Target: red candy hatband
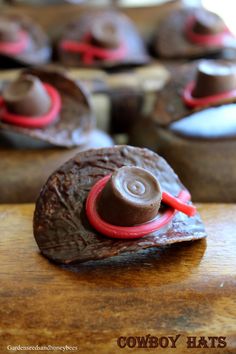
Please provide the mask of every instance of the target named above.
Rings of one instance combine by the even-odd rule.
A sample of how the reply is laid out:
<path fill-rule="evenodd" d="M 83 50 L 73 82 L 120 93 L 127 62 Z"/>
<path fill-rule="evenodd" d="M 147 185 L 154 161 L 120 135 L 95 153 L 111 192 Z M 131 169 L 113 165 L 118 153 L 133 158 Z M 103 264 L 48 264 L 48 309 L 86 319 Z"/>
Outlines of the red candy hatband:
<path fill-rule="evenodd" d="M 195 85 L 195 82 L 191 82 L 186 85 L 186 86 L 183 92 L 183 93 L 182 97 L 184 102 L 187 106 L 192 108 L 199 107 L 208 106 L 208 105 L 236 97 L 236 90 L 233 90 L 214 95 L 198 98 L 193 97 L 192 93 Z"/>
<path fill-rule="evenodd" d="M 49 124 L 53 123 L 61 109 L 61 98 L 59 92 L 52 86 L 47 83 L 43 83 L 45 89 L 50 97 L 51 101 L 51 106 L 48 112 L 44 115 L 35 117 L 25 116 L 14 114 L 9 112 L 5 106 L 4 101 L 2 97 L 0 97 L 0 120 L 7 123 L 14 124 L 14 125 L 29 128 L 42 128 L 49 125 Z"/>
<path fill-rule="evenodd" d="M 230 31 L 226 26 L 224 30 L 224 31 L 221 32 L 216 34 L 199 34 L 194 32 L 193 30 L 193 26 L 196 20 L 194 16 L 190 16 L 187 20 L 185 34 L 186 32 L 186 36 L 190 42 L 200 45 L 205 46 L 214 46 L 223 45 L 225 38 L 229 35 L 233 37 L 232 33 Z"/>
<path fill-rule="evenodd" d="M 97 199 L 99 195 L 102 191 L 109 179 L 111 175 L 107 175 L 96 183 L 95 184 L 90 191 L 86 203 L 86 213 L 89 221 L 92 226 L 99 232 L 104 235 L 112 238 L 125 239 L 133 239 L 143 237 L 153 232 L 158 230 L 168 224 L 172 220 L 174 216 L 177 211 L 181 211 L 189 216 L 194 216 L 196 213 L 196 208 L 192 205 L 186 204 L 191 198 L 189 192 L 183 189 L 179 194 L 177 198 L 170 195 L 169 193 L 165 192 L 162 193 L 162 202 L 170 207 L 164 212 L 162 216 L 144 224 L 130 227 L 112 225 L 102 220 L 97 211 L 96 204 Z"/>
<path fill-rule="evenodd" d="M 18 40 L 13 42 L 6 42 L 0 41 L 0 53 L 2 53 L 8 55 L 15 55 L 20 54 L 27 48 L 29 41 L 29 37 L 28 33 L 24 31 L 20 31 L 18 34 Z"/>
<path fill-rule="evenodd" d="M 118 48 L 114 49 L 107 49 L 98 47 L 93 45 L 90 40 L 91 36 L 90 35 L 86 35 L 82 41 L 80 42 L 72 40 L 64 40 L 60 43 L 60 47 L 65 51 L 73 53 L 77 53 L 82 54 L 82 60 L 85 64 L 89 65 L 93 63 L 95 58 L 102 60 L 116 60 L 123 59 L 125 55 L 127 50 L 123 42 Z"/>

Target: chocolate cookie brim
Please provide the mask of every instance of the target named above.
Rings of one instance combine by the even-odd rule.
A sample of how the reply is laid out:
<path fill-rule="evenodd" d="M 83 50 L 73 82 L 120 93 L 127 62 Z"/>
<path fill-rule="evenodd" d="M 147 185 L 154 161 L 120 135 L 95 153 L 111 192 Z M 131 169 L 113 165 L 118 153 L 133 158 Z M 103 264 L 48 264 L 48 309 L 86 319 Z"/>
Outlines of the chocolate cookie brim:
<path fill-rule="evenodd" d="M 22 53 L 18 55 L 13 56 L 0 53 L 0 67 L 4 68 L 21 67 L 29 66 L 34 65 L 39 65 L 47 63 L 50 59 L 52 52 L 50 44 L 48 39 L 46 35 L 40 27 L 31 20 L 25 16 L 13 15 L 4 15 L 4 14 L 0 17 L 8 18 L 14 21 L 19 23 L 22 29 L 28 33 L 30 37 L 30 43 L 28 48 Z"/>
<path fill-rule="evenodd" d="M 52 124 L 44 128 L 34 129 L 20 127 L 0 121 L 0 129 L 11 131 L 18 133 L 23 134 L 32 138 L 37 139 L 56 146 L 67 147 L 69 148 L 85 144 L 89 133 L 95 127 L 95 120 L 92 114 L 89 99 L 83 90 L 79 85 L 60 73 L 47 70 L 33 69 L 29 69 L 23 72 L 25 73 L 35 75 L 41 80 L 50 84 L 58 90 L 61 96 L 62 102 L 62 108 L 56 121 Z"/>
<path fill-rule="evenodd" d="M 178 65 L 174 64 L 167 66 L 170 71 L 170 79 L 164 87 L 157 94 L 152 115 L 152 119 L 160 125 L 162 126 L 166 126 L 173 122 L 183 118 L 191 114 L 191 113 L 203 110 L 207 108 L 207 106 L 202 107 L 193 109 L 186 106 L 182 98 L 183 91 L 186 85 L 190 82 L 194 80 L 197 70 L 200 61 L 193 61 L 195 62 L 184 64 Z M 210 104 L 209 106 L 216 106 L 228 103 L 236 102 L 236 97 L 222 100 L 214 104 Z"/>
<path fill-rule="evenodd" d="M 162 21 L 158 27 L 156 34 L 154 34 L 153 39 L 153 44 L 152 46 L 155 54 L 163 58 L 171 58 L 175 59 L 180 58 L 197 58 L 210 55 L 219 53 L 228 46 L 227 39 L 222 45 L 208 46 L 202 46 L 192 43 L 188 41 L 185 34 L 186 26 L 186 22 L 188 17 L 193 15 L 197 11 L 205 11 L 204 9 L 194 8 L 187 8 L 185 9 L 178 9 L 173 11 L 165 18 Z M 236 41 L 234 45 L 235 47 Z"/>
<path fill-rule="evenodd" d="M 57 40 L 57 59 L 65 65 L 74 66 L 86 66 L 81 60 L 79 54 L 72 54 L 61 49 L 59 45 L 62 40 L 75 40 L 79 41 L 83 40 L 85 34 L 90 33 L 91 26 L 96 19 L 103 17 L 114 18 L 120 32 L 121 38 L 127 48 L 127 52 L 124 58 L 122 59 L 108 61 L 96 60 L 91 66 L 99 67 L 107 69 L 122 66 L 128 66 L 143 65 L 150 62 L 150 58 L 147 52 L 143 41 L 132 23 L 125 15 L 115 12 L 110 12 L 105 11 L 101 12 L 95 12 L 84 14 L 78 19 L 76 19 L 64 27 L 61 37 Z"/>
<path fill-rule="evenodd" d="M 142 167 L 153 173 L 159 180 L 162 188 L 176 196 L 184 187 L 177 176 L 168 164 L 158 155 L 148 150 L 126 146 L 119 146 L 112 148 L 89 150 L 79 154 L 52 174 L 43 188 L 37 202 L 34 217 L 34 235 L 37 243 L 43 255 L 54 262 L 67 264 L 107 258 L 127 252 L 136 252 L 143 249 L 163 246 L 178 242 L 197 240 L 207 237 L 199 215 L 190 218 L 180 213 L 176 214 L 173 221 L 168 227 L 143 238 L 132 240 L 118 240 L 110 239 L 100 234 L 90 226 L 85 211 L 85 202 L 88 194 L 94 184 L 104 176 L 123 166 L 137 166 Z"/>

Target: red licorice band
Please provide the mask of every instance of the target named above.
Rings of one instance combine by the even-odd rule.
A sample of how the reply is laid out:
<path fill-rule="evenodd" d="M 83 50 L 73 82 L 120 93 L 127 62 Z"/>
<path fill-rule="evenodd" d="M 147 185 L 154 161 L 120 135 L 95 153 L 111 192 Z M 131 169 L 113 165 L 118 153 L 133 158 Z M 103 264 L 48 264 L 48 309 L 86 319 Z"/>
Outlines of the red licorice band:
<path fill-rule="evenodd" d="M 51 100 L 51 106 L 48 112 L 42 116 L 34 117 L 17 115 L 12 113 L 8 112 L 5 106 L 3 100 L 2 106 L 0 109 L 0 120 L 7 123 L 14 124 L 14 125 L 29 128 L 41 128 L 49 125 L 56 119 L 59 112 L 61 108 L 61 98 L 59 92 L 52 86 L 46 83 L 43 83 L 44 87 L 49 95 Z M 0 101 L 1 103 L 1 98 Z"/>
<path fill-rule="evenodd" d="M 198 34 L 193 31 L 193 26 L 196 20 L 194 16 L 190 16 L 187 20 L 186 25 L 186 35 L 189 41 L 196 44 L 206 46 L 213 46 L 222 45 L 224 42 L 226 36 L 232 36 L 232 34 L 226 26 L 224 30 L 224 31 L 221 32 L 216 34 Z"/>
<path fill-rule="evenodd" d="M 82 60 L 84 64 L 89 65 L 93 63 L 95 58 L 100 59 L 105 61 L 108 60 L 116 60 L 123 59 L 125 56 L 127 49 L 126 51 L 126 46 L 122 42 L 118 49 L 108 49 L 97 47 L 90 43 L 90 35 L 86 35 L 84 40 L 80 42 L 75 41 L 71 40 L 64 40 L 60 43 L 60 47 L 65 51 L 69 52 L 82 54 Z"/>
<path fill-rule="evenodd" d="M 171 207 L 163 213 L 163 215 L 147 223 L 140 225 L 129 227 L 120 226 L 112 225 L 108 223 L 101 219 L 97 211 L 96 206 L 96 202 L 99 195 L 108 181 L 111 175 L 107 175 L 96 183 L 92 188 L 87 198 L 86 205 L 86 213 L 89 221 L 92 226 L 99 232 L 103 235 L 113 238 L 124 239 L 133 239 L 143 237 L 153 232 L 158 230 L 168 224 L 173 218 L 175 214 L 178 210 L 186 213 L 192 216 L 196 213 L 196 208 L 191 205 L 185 204 L 191 197 L 187 190 L 183 190 L 179 193 L 178 198 L 169 195 L 168 193 L 164 192 L 163 195 L 164 198 Z"/>
<path fill-rule="evenodd" d="M 9 55 L 14 55 L 21 54 L 27 48 L 29 41 L 29 37 L 28 33 L 24 31 L 20 31 L 18 34 L 18 40 L 15 42 L 0 42 L 0 53 L 6 54 Z"/>
<path fill-rule="evenodd" d="M 199 107 L 207 106 L 210 104 L 216 103 L 229 99 L 236 98 L 236 90 L 233 90 L 214 95 L 208 96 L 201 98 L 196 98 L 192 96 L 192 94 L 195 84 L 195 82 L 191 82 L 186 85 L 186 86 L 183 92 L 183 93 L 182 97 L 184 102 L 187 106 L 192 108 Z"/>
<path fill-rule="evenodd" d="M 166 192 L 162 192 L 162 202 L 167 205 L 178 211 L 179 211 L 191 217 L 192 215 L 193 217 L 196 213 L 196 209 L 195 206 L 187 204 L 186 203 L 185 201 L 181 200 L 181 198 L 177 198 Z M 190 199 L 190 194 L 189 197 Z"/>

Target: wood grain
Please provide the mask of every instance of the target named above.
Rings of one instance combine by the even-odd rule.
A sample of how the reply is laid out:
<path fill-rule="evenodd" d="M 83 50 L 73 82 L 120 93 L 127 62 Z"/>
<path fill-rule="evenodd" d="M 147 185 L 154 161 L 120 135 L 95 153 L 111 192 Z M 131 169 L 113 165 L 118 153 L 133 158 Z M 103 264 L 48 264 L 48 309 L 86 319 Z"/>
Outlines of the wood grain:
<path fill-rule="evenodd" d="M 159 251 L 146 251 L 139 254 L 119 257 L 110 260 L 88 263 L 77 267 L 61 268 L 47 261 L 39 253 L 32 234 L 32 217 L 34 205 L 0 205 L 0 212 L 0 320 L 0 353 L 7 353 L 6 345 L 69 345 L 78 346 L 80 353 L 126 353 L 134 351 L 138 353 L 148 352 L 175 353 L 224 353 L 231 354 L 236 353 L 236 283 L 236 224 L 235 219 L 236 205 L 210 204 L 200 204 L 198 207 L 205 223 L 208 234 L 208 240 L 166 248 Z M 116 343 L 118 336 L 144 336 L 148 334 L 157 336 L 182 334 L 176 349 L 120 349 Z M 186 349 L 186 335 L 197 336 L 226 336 L 227 347 L 223 349 Z"/>

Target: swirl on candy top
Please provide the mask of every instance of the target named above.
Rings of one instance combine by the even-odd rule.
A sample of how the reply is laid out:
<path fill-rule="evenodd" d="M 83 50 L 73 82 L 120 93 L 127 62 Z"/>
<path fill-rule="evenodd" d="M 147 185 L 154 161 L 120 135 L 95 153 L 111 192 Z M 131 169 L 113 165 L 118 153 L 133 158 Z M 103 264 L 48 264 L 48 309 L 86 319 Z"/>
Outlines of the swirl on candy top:
<path fill-rule="evenodd" d="M 102 192 L 98 202 L 98 211 L 102 218 L 111 224 L 125 226 L 130 226 L 144 223 L 153 219 L 157 214 L 160 206 L 162 195 L 160 184 L 152 173 L 142 168 L 133 166 L 125 166 L 116 170 L 112 175 Z"/>

